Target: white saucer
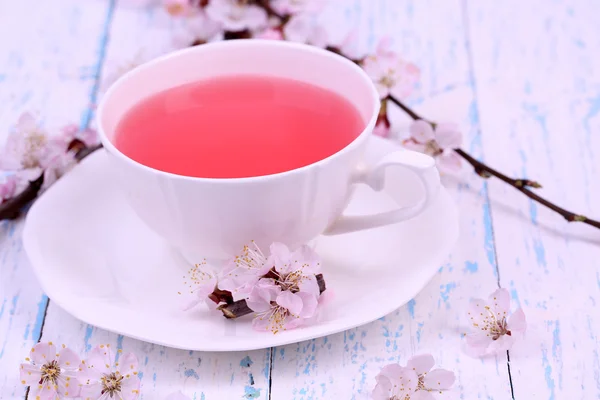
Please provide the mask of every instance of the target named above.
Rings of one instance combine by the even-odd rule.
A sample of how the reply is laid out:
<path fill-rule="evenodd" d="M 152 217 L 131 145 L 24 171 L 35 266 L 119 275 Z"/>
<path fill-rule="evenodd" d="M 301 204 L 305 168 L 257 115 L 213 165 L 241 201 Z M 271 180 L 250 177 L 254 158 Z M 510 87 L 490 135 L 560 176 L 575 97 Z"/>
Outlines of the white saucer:
<path fill-rule="evenodd" d="M 29 211 L 23 235 L 24 246 L 42 287 L 52 301 L 80 320 L 99 327 L 145 341 L 182 349 L 209 351 L 239 351 L 282 345 L 328 335 L 371 322 L 393 311 L 406 303 L 422 289 L 443 263 L 458 237 L 458 219 L 456 209 L 447 192 L 443 188 L 432 207 L 412 220 L 391 226 L 351 234 L 317 238 L 316 249 L 323 259 L 323 270 L 328 289 L 334 293 L 333 300 L 325 307 L 317 324 L 275 334 L 253 331 L 250 317 L 232 321 L 211 313 L 202 306 L 196 310 L 185 312 L 181 310 L 182 296 L 177 294 L 183 287 L 183 277 L 188 265 L 163 240 L 147 228 L 129 208 L 112 178 L 115 174 L 105 152 L 101 150 L 87 158 L 36 201 Z M 365 214 L 392 208 L 394 204 L 387 196 L 359 186 L 349 208 L 352 214 Z M 385 154 L 397 150 L 396 145 L 375 137 L 370 143 L 366 161 L 371 164 Z M 396 173 L 385 178 L 399 183 L 409 181 L 410 176 Z M 406 193 L 408 204 L 418 199 L 418 193 Z"/>

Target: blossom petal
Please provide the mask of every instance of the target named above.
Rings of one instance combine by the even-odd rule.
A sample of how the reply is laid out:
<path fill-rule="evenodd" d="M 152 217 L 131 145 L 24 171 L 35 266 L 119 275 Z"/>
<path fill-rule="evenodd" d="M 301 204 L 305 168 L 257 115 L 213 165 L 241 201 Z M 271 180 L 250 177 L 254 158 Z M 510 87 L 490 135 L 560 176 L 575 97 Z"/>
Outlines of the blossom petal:
<path fill-rule="evenodd" d="M 422 355 L 417 355 L 408 360 L 407 367 L 413 370 L 418 375 L 422 375 L 428 372 L 432 369 L 435 364 L 434 357 L 430 354 L 420 354 Z"/>
<path fill-rule="evenodd" d="M 122 384 L 121 391 L 121 395 L 123 400 L 133 400 L 137 399 L 140 393 L 140 378 L 136 375 L 127 374 L 123 379 Z"/>
<path fill-rule="evenodd" d="M 391 384 L 388 379 L 383 379 L 385 380 L 378 381 L 372 393 L 371 394 L 371 399 L 376 400 L 389 400 L 390 396 Z"/>
<path fill-rule="evenodd" d="M 510 349 L 516 340 L 515 336 L 511 335 L 502 335 L 496 340 L 492 340 L 487 349 L 487 354 L 496 354 Z"/>
<path fill-rule="evenodd" d="M 459 130 L 457 125 L 453 123 L 440 123 L 436 126 L 435 133 L 435 139 L 439 146 L 443 149 L 454 149 L 460 147 L 462 143 L 462 132 Z"/>
<path fill-rule="evenodd" d="M 70 377 L 65 377 L 61 375 L 57 380 L 58 388 L 58 394 L 66 396 L 64 397 L 70 398 L 79 397 L 81 388 L 77 380 Z"/>
<path fill-rule="evenodd" d="M 318 302 L 317 297 L 308 293 L 300 292 L 295 295 L 302 299 L 302 309 L 298 316 L 305 319 L 312 318 L 316 314 L 317 308 L 319 303 Z"/>
<path fill-rule="evenodd" d="M 475 355 L 480 355 L 486 352 L 488 347 L 491 343 L 493 341 L 491 337 L 483 331 L 476 332 L 466 335 L 466 343 L 471 349 Z"/>
<path fill-rule="evenodd" d="M 469 322 L 472 327 L 476 329 L 480 330 L 485 326 L 486 321 L 489 317 L 489 313 L 486 307 L 487 305 L 485 300 L 481 299 L 474 299 L 469 302 L 468 310 L 467 314 L 469 318 Z"/>
<path fill-rule="evenodd" d="M 389 127 L 385 124 L 381 123 L 376 125 L 373 131 L 373 135 L 385 138 L 389 137 L 391 131 Z"/>
<path fill-rule="evenodd" d="M 308 245 L 303 245 L 292 253 L 290 257 L 290 261 L 292 261 L 296 270 L 301 268 L 304 274 L 317 274 L 321 271 L 321 267 L 320 258 L 316 252 Z"/>
<path fill-rule="evenodd" d="M 36 399 L 39 397 L 40 400 L 57 400 L 57 392 L 58 386 L 52 384 L 46 383 L 44 384 L 40 384 L 34 385 L 30 387 L 31 395 Z"/>
<path fill-rule="evenodd" d="M 270 330 L 270 325 L 271 321 L 268 317 L 261 315 L 257 315 L 252 321 L 252 325 L 255 330 L 261 331 L 265 331 Z"/>
<path fill-rule="evenodd" d="M 56 347 L 49 342 L 47 343 L 39 343 L 34 346 L 31 351 L 30 357 L 35 364 L 39 364 L 40 366 L 47 363 L 55 360 L 57 356 L 56 351 Z"/>
<path fill-rule="evenodd" d="M 412 122 L 409 128 L 410 136 L 413 139 L 418 143 L 425 144 L 431 140 L 434 140 L 435 138 L 434 130 L 432 126 L 429 122 L 422 120 L 417 120 Z"/>
<path fill-rule="evenodd" d="M 385 366 L 381 369 L 379 374 L 376 377 L 376 379 L 379 383 L 379 378 L 384 377 L 390 380 L 398 380 L 400 376 L 404 374 L 405 367 L 403 367 L 398 364 L 390 364 Z"/>
<path fill-rule="evenodd" d="M 291 258 L 292 254 L 287 246 L 281 243 L 273 243 L 270 247 L 270 255 L 267 264 L 274 266 L 275 270 L 281 274 L 286 274 L 291 272 L 292 267 Z"/>
<path fill-rule="evenodd" d="M 273 279 L 267 279 L 263 278 L 256 284 L 246 301 L 249 308 L 256 312 L 265 312 L 271 308 L 271 302 L 274 301 L 281 290 L 280 286 L 276 285 Z"/>
<path fill-rule="evenodd" d="M 451 150 L 446 150 L 440 155 L 436 157 L 437 166 L 441 171 L 448 172 L 456 172 L 460 170 L 462 165 L 462 161 L 459 155 L 455 152 Z"/>
<path fill-rule="evenodd" d="M 491 309 L 497 317 L 499 319 L 508 317 L 508 313 L 510 310 L 510 295 L 507 289 L 498 289 L 489 296 L 488 300 L 488 304 Z"/>
<path fill-rule="evenodd" d="M 299 284 L 300 293 L 304 293 L 309 294 L 317 298 L 318 298 L 320 294 L 320 289 L 316 277 L 313 275 L 307 275 L 302 278 Z"/>
<path fill-rule="evenodd" d="M 276 299 L 276 303 L 280 306 L 286 308 L 289 312 L 295 316 L 299 316 L 302 310 L 303 306 L 303 300 L 299 295 L 295 294 L 288 290 L 286 290 L 279 294 Z"/>
<path fill-rule="evenodd" d="M 88 384 L 83 381 L 80 392 L 80 396 L 86 399 L 90 398 L 93 399 L 99 399 L 102 394 L 103 389 L 101 383 L 97 381 Z"/>
<path fill-rule="evenodd" d="M 25 363 L 20 365 L 20 379 L 22 384 L 29 385 L 36 385 L 41 379 L 41 373 L 40 366 L 33 365 L 29 363 Z"/>
<path fill-rule="evenodd" d="M 106 345 L 100 345 L 92 349 L 87 359 L 83 364 L 85 373 L 85 377 L 91 381 L 99 380 L 104 374 L 110 374 L 112 370 L 111 366 L 114 360 L 110 348 Z"/>
<path fill-rule="evenodd" d="M 138 364 L 138 360 L 135 354 L 131 353 L 127 353 L 119 359 L 119 366 L 117 370 L 123 375 L 131 374 L 134 375 L 138 372 L 139 368 Z"/>
<path fill-rule="evenodd" d="M 507 327 L 512 332 L 523 333 L 526 331 L 527 325 L 526 318 L 523 310 L 524 309 L 520 308 L 509 317 Z"/>
<path fill-rule="evenodd" d="M 450 389 L 453 385 L 455 381 L 455 375 L 452 371 L 441 369 L 435 369 L 427 373 L 424 377 L 424 384 L 426 389 L 431 390 L 445 390 Z"/>
<path fill-rule="evenodd" d="M 68 369 L 73 370 L 77 370 L 81 361 L 80 357 L 72 350 L 68 348 L 62 348 L 58 355 L 57 361 L 60 367 Z"/>
<path fill-rule="evenodd" d="M 410 395 L 410 400 L 435 400 L 435 398 L 433 394 L 427 391 L 421 390 L 420 390 L 415 393 Z"/>

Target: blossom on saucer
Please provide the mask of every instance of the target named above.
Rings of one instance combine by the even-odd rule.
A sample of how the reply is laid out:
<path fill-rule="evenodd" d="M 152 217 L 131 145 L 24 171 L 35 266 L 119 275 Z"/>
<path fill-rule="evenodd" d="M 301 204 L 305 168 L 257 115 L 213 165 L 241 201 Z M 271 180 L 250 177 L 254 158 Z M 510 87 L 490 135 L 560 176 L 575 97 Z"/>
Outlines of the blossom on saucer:
<path fill-rule="evenodd" d="M 418 386 L 418 377 L 416 373 L 409 368 L 401 366 L 397 364 L 391 364 L 384 367 L 376 377 L 376 385 L 371 395 L 372 400 L 416 400 L 416 390 Z"/>
<path fill-rule="evenodd" d="M 256 5 L 251 4 L 247 4 L 245 0 L 211 0 L 205 9 L 210 18 L 222 24 L 225 30 L 236 32 L 243 31 L 247 29 L 252 30 L 258 29 L 267 25 L 268 17 L 266 11 L 262 8 Z"/>
<path fill-rule="evenodd" d="M 282 291 L 280 286 L 276 285 L 274 281 L 268 282 L 268 279 L 262 279 L 254 288 L 246 302 L 249 308 L 256 312 L 256 316 L 253 321 L 253 327 L 258 330 L 265 331 L 270 331 L 275 334 L 281 331 L 296 328 L 315 316 L 318 304 L 317 297 L 309 293 L 303 292 L 294 293 L 289 290 Z"/>
<path fill-rule="evenodd" d="M 439 167 L 447 171 L 455 171 L 460 169 L 461 163 L 460 157 L 452 150 L 461 146 L 462 138 L 462 133 L 455 124 L 449 123 L 441 123 L 434 126 L 429 122 L 422 120 L 416 120 L 409 126 L 410 137 L 403 141 L 403 145 L 409 149 L 424 153 L 436 158 Z"/>
<path fill-rule="evenodd" d="M 315 296 L 316 300 L 320 295 L 320 291 L 316 276 L 321 270 L 320 258 L 316 252 L 306 245 L 301 246 L 295 251 L 291 252 L 288 247 L 281 243 L 273 243 L 270 248 L 270 256 L 267 262 L 268 265 L 273 267 L 272 273 L 275 281 L 283 290 L 289 290 L 293 292 L 303 292 Z"/>
<path fill-rule="evenodd" d="M 242 254 L 231 259 L 224 269 L 219 275 L 218 280 L 218 289 L 231 292 L 232 296 L 235 301 L 245 298 L 249 295 L 253 288 L 254 284 L 272 268 L 267 263 L 267 258 L 256 244 L 252 241 L 250 246 L 244 246 Z"/>
<path fill-rule="evenodd" d="M 120 358 L 118 362 L 114 362 L 113 356 L 109 345 L 99 345 L 91 351 L 87 360 L 83 361 L 79 367 L 78 378 L 81 385 L 81 397 L 102 400 L 106 400 L 115 398 L 125 400 L 133 400 L 138 398 L 140 391 L 140 379 L 138 375 L 138 361 L 136 356 L 132 353 L 125 354 Z"/>
<path fill-rule="evenodd" d="M 311 13 L 316 13 L 322 11 L 327 4 L 327 0 L 272 0 L 271 5 L 277 12 L 284 14 L 295 14 L 308 12 Z"/>
<path fill-rule="evenodd" d="M 30 394 L 35 398 L 42 400 L 53 400 L 57 397 L 78 397 L 80 388 L 75 378 L 77 374 L 80 359 L 74 352 L 63 345 L 59 353 L 51 341 L 47 343 L 38 343 L 31 350 L 30 357 L 26 358 L 27 363 L 20 365 L 20 378 L 22 384 L 26 384 L 30 386 Z"/>
<path fill-rule="evenodd" d="M 51 138 L 51 140 L 64 147 L 65 153 L 72 141 L 76 139 L 80 141 L 85 145 L 89 147 L 95 145 L 99 143 L 99 138 L 96 130 L 91 128 L 87 128 L 81 129 L 78 125 L 74 124 L 70 124 L 63 127 L 60 135 L 55 138 Z"/>
<path fill-rule="evenodd" d="M 510 305 L 510 295 L 506 289 L 498 289 L 490 295 L 487 301 L 480 299 L 475 299 L 470 302 L 468 313 L 469 321 L 472 327 L 472 332 L 466 335 L 466 339 L 470 352 L 477 356 L 483 356 L 493 354 L 510 349 L 517 337 L 523 335 L 526 330 L 526 317 L 521 307 L 509 317 Z"/>
<path fill-rule="evenodd" d="M 362 62 L 362 66 L 365 71 L 372 79 L 379 93 L 381 100 L 391 95 L 399 99 L 407 97 L 412 91 L 419 78 L 420 72 L 418 68 L 414 64 L 407 62 L 399 57 L 398 54 L 391 50 L 391 41 L 387 38 L 381 40 L 374 55 L 366 57 Z"/>
<path fill-rule="evenodd" d="M 193 299 L 186 304 L 183 308 L 184 310 L 188 310 L 203 302 L 207 302 L 209 299 L 209 295 L 214 291 L 217 286 L 217 274 L 207 268 L 205 260 L 201 264 L 197 264 L 188 271 L 188 275 L 183 278 L 187 281 L 183 283 L 189 286 L 190 292 L 193 296 Z"/>
<path fill-rule="evenodd" d="M 284 27 L 283 32 L 285 38 L 290 41 L 308 44 L 323 48 L 327 47 L 328 37 L 327 32 L 323 26 L 317 23 L 313 15 L 304 13 L 293 16 Z"/>
<path fill-rule="evenodd" d="M 0 179 L 0 204 L 16 195 L 17 185 L 17 178 L 15 175 L 11 175 Z"/>

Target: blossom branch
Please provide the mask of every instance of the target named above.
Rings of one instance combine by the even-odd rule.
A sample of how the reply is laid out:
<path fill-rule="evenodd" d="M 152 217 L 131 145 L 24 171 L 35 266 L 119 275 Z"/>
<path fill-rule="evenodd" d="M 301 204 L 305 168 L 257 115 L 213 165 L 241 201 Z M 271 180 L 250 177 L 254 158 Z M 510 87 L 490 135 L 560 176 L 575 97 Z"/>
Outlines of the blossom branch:
<path fill-rule="evenodd" d="M 519 179 L 511 178 L 476 159 L 460 148 L 455 148 L 454 152 L 460 156 L 472 166 L 477 174 L 484 178 L 494 176 L 518 190 L 531 199 L 543 205 L 553 211 L 559 214 L 569 222 L 582 222 L 600 229 L 600 222 L 589 218 L 583 215 L 573 213 L 549 201 L 530 190 L 529 188 L 539 188 L 543 187 L 537 182 L 526 179 Z M 423 118 L 395 97 L 390 95 L 388 99 L 400 108 L 415 121 L 422 120 L 427 122 L 434 126 L 434 123 Z"/>
<path fill-rule="evenodd" d="M 44 182 L 44 171 L 38 178 L 32 181 L 30 181 L 26 188 L 19 194 L 5 201 L 0 203 L 0 221 L 5 220 L 12 220 L 18 218 L 20 215 L 21 210 L 31 202 L 36 199 L 41 189 Z M 75 138 L 69 145 L 69 150 L 75 151 L 74 159 L 78 162 L 102 147 L 103 145 L 99 144 L 88 147 L 81 141 Z"/>

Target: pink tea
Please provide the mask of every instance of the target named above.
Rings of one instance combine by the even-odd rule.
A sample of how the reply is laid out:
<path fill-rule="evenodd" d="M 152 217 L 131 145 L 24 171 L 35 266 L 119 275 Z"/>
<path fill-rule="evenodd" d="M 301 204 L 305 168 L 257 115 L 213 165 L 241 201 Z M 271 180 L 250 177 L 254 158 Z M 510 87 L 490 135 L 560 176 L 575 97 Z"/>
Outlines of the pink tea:
<path fill-rule="evenodd" d="M 337 94 L 316 86 L 290 79 L 253 75 L 240 76 L 227 76 L 185 84 L 150 96 L 131 108 L 117 126 L 114 143 L 120 151 L 137 162 L 156 169 L 180 175 L 211 178 L 237 178 L 274 174 L 302 167 L 326 158 L 348 145 L 363 131 L 365 124 L 359 113 L 349 101 Z"/>

